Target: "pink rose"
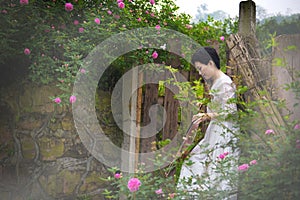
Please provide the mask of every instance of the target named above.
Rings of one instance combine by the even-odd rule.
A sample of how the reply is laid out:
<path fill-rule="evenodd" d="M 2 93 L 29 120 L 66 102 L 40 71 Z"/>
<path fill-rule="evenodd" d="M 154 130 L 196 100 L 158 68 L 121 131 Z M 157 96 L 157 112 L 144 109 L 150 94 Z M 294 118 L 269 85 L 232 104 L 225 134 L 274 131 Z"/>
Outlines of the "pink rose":
<path fill-rule="evenodd" d="M 24 50 L 24 54 L 27 55 L 29 55 L 31 53 L 30 49 L 26 48 Z"/>
<path fill-rule="evenodd" d="M 107 12 L 110 16 L 112 13 L 112 11 L 108 10 Z"/>
<path fill-rule="evenodd" d="M 149 1 L 153 6 L 155 4 L 155 0 L 149 0 Z"/>
<path fill-rule="evenodd" d="M 73 24 L 74 22 L 74 25 L 78 25 L 79 23 L 79 21 L 78 20 L 74 20 Z"/>
<path fill-rule="evenodd" d="M 300 129 L 300 124 L 296 124 L 294 127 L 295 131 L 296 130 Z"/>
<path fill-rule="evenodd" d="M 76 101 L 76 96 L 72 95 L 72 97 L 71 95 L 69 100 L 71 104 L 75 103 Z"/>
<path fill-rule="evenodd" d="M 113 176 L 117 179 L 120 179 L 122 177 L 121 173 L 117 173 Z"/>
<path fill-rule="evenodd" d="M 82 74 L 86 73 L 86 70 L 82 68 L 80 69 L 80 73 L 84 73 Z"/>
<path fill-rule="evenodd" d="M 140 180 L 137 178 L 131 178 L 128 182 L 128 186 L 127 184 L 129 190 L 131 191 L 129 192 L 133 192 L 138 191 L 141 184 Z"/>
<path fill-rule="evenodd" d="M 160 25 L 156 25 L 155 28 L 155 29 L 159 31 L 161 29 Z"/>
<path fill-rule="evenodd" d="M 157 194 L 162 194 L 163 192 L 161 188 L 157 190 L 154 192 Z"/>
<path fill-rule="evenodd" d="M 221 154 L 218 156 L 220 159 L 224 159 L 225 158 L 225 154 Z"/>
<path fill-rule="evenodd" d="M 269 129 L 265 131 L 266 136 L 267 135 L 274 134 L 274 131 L 271 129 Z"/>
<path fill-rule="evenodd" d="M 257 160 L 252 160 L 252 162 L 251 160 L 249 164 L 252 165 L 256 165 L 257 164 Z"/>
<path fill-rule="evenodd" d="M 125 5 L 124 2 L 119 2 L 118 5 L 119 8 L 124 9 Z"/>
<path fill-rule="evenodd" d="M 26 5 L 30 3 L 29 2 L 28 0 L 20 0 L 20 4 L 22 5 Z"/>
<path fill-rule="evenodd" d="M 247 164 L 243 164 L 239 166 L 238 169 L 240 171 L 247 171 L 249 167 L 249 165 Z"/>
<path fill-rule="evenodd" d="M 224 35 L 223 37 L 222 35 L 220 38 L 221 41 L 224 41 L 225 39 Z"/>
<path fill-rule="evenodd" d="M 152 58 L 155 59 L 158 57 L 158 54 L 155 50 L 152 55 Z"/>
<path fill-rule="evenodd" d="M 137 20 L 138 22 L 142 22 L 140 21 L 143 19 L 139 18 Z"/>
<path fill-rule="evenodd" d="M 61 102 L 61 99 L 58 97 L 54 99 L 54 102 L 58 104 L 62 103 Z"/>
<path fill-rule="evenodd" d="M 66 3 L 65 6 L 65 10 L 69 12 L 73 10 L 73 5 L 70 3 Z"/>
<path fill-rule="evenodd" d="M 84 28 L 82 27 L 81 27 L 78 29 L 79 33 L 83 33 L 84 32 Z"/>
<path fill-rule="evenodd" d="M 96 24 L 100 24 L 100 19 L 99 18 L 95 18 L 95 20 L 94 20 Z"/>

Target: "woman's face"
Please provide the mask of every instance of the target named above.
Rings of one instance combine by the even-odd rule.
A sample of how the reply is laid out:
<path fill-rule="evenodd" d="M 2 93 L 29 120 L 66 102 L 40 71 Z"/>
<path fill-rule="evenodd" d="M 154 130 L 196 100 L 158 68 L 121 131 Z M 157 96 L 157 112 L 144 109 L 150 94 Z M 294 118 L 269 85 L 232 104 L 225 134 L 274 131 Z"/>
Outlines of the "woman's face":
<path fill-rule="evenodd" d="M 216 74 L 217 68 L 215 67 L 213 62 L 211 61 L 209 61 L 207 65 L 204 64 L 200 62 L 196 61 L 195 63 L 195 67 L 198 71 L 201 76 L 206 80 L 214 79 L 214 78 Z"/>

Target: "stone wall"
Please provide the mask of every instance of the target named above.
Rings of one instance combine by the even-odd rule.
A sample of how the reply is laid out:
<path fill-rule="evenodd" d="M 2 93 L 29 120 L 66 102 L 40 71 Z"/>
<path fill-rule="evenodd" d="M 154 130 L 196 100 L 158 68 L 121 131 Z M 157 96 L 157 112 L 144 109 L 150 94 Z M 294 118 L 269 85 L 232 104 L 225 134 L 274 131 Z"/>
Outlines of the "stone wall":
<path fill-rule="evenodd" d="M 61 107 L 53 104 L 49 97 L 60 93 L 55 86 L 38 86 L 30 84 L 16 85 L 1 89 L 0 110 L 0 193 L 1 199 L 9 200 L 48 199 L 76 199 L 83 195 L 87 195 L 97 200 L 105 198 L 102 196 L 103 189 L 111 187 L 100 178 L 107 177 L 109 173 L 104 165 L 91 156 L 81 142 L 75 130 L 72 117 L 72 113 L 69 108 Z M 110 100 L 108 99 L 99 99 L 98 115 L 105 115 L 107 121 L 113 120 L 109 112 Z M 109 130 L 111 138 L 117 138 L 115 134 L 121 133 L 114 126 L 110 126 Z M 102 95 L 100 96 L 109 98 L 110 95 Z"/>
<path fill-rule="evenodd" d="M 295 83 L 300 81 L 299 75 L 300 71 L 300 34 L 295 34 L 293 35 L 281 35 L 276 38 L 277 45 L 273 49 L 273 61 L 271 73 L 272 73 L 273 98 L 277 100 L 281 100 L 285 102 L 286 108 L 281 109 L 283 115 L 290 115 L 290 120 L 300 120 L 300 113 L 299 96 L 297 99 L 295 92 L 291 89 L 287 90 L 285 89 L 287 84 Z"/>

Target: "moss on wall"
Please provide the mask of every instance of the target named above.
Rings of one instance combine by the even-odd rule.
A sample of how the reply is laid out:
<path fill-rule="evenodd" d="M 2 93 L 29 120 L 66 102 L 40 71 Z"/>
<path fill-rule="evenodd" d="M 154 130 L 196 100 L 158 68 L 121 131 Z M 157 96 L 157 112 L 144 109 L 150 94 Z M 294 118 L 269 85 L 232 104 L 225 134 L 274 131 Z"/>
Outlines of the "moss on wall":
<path fill-rule="evenodd" d="M 0 103 L 5 104 L 9 109 L 11 113 L 5 112 L 0 112 L 0 119 L 4 119 L 0 125 L 1 147 L 6 146 L 0 149 L 0 160 L 2 164 L 0 167 L 0 178 L 1 182 L 5 183 L 9 180 L 14 186 L 0 192 L 0 196 L 5 197 L 9 196 L 13 199 L 42 199 L 47 198 L 62 199 L 69 198 L 74 199 L 81 194 L 91 193 L 99 199 L 102 199 L 99 188 L 109 187 L 101 178 L 109 176 L 104 165 L 91 156 L 82 143 L 75 129 L 71 110 L 64 107 L 55 106 L 49 97 L 59 94 L 59 90 L 54 86 L 39 86 L 28 84 L 20 86 L 12 86 L 4 90 L 5 95 L 1 96 Z M 97 115 L 101 126 L 112 141 L 120 146 L 122 142 L 122 132 L 116 127 L 111 113 L 110 96 L 107 92 L 100 91 L 99 98 L 96 105 Z M 4 176 L 1 171 L 12 171 L 13 176 Z M 109 159 L 115 159 L 112 155 Z"/>

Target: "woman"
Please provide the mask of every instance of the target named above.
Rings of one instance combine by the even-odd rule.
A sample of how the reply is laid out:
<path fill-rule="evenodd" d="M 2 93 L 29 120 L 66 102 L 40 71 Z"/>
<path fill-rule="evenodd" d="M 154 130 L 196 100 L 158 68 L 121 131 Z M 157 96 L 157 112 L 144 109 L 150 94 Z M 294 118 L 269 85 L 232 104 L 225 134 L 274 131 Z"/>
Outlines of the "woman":
<path fill-rule="evenodd" d="M 238 151 L 233 147 L 236 143 L 236 140 L 234 136 L 238 130 L 235 123 L 230 118 L 231 114 L 236 112 L 237 108 L 235 103 L 230 103 L 229 100 L 235 97 L 235 87 L 231 79 L 220 70 L 220 59 L 215 49 L 210 47 L 205 47 L 198 50 L 192 57 L 192 63 L 209 86 L 210 88 L 211 101 L 207 106 L 207 113 L 199 113 L 193 116 L 193 129 L 196 129 L 201 122 L 208 120 L 210 121 L 204 137 L 195 147 L 190 154 L 190 157 L 184 163 L 181 170 L 178 187 L 188 192 L 189 198 L 211 188 L 221 191 L 232 190 L 228 180 L 224 180 L 224 176 L 220 178 L 220 174 L 216 172 L 218 166 L 218 162 L 229 157 L 237 159 L 238 155 Z M 228 168 L 236 169 L 235 162 L 228 162 L 232 165 Z M 230 199 L 236 199 L 236 197 L 231 195 Z M 188 187 L 184 189 L 184 187 L 188 182 Z"/>

